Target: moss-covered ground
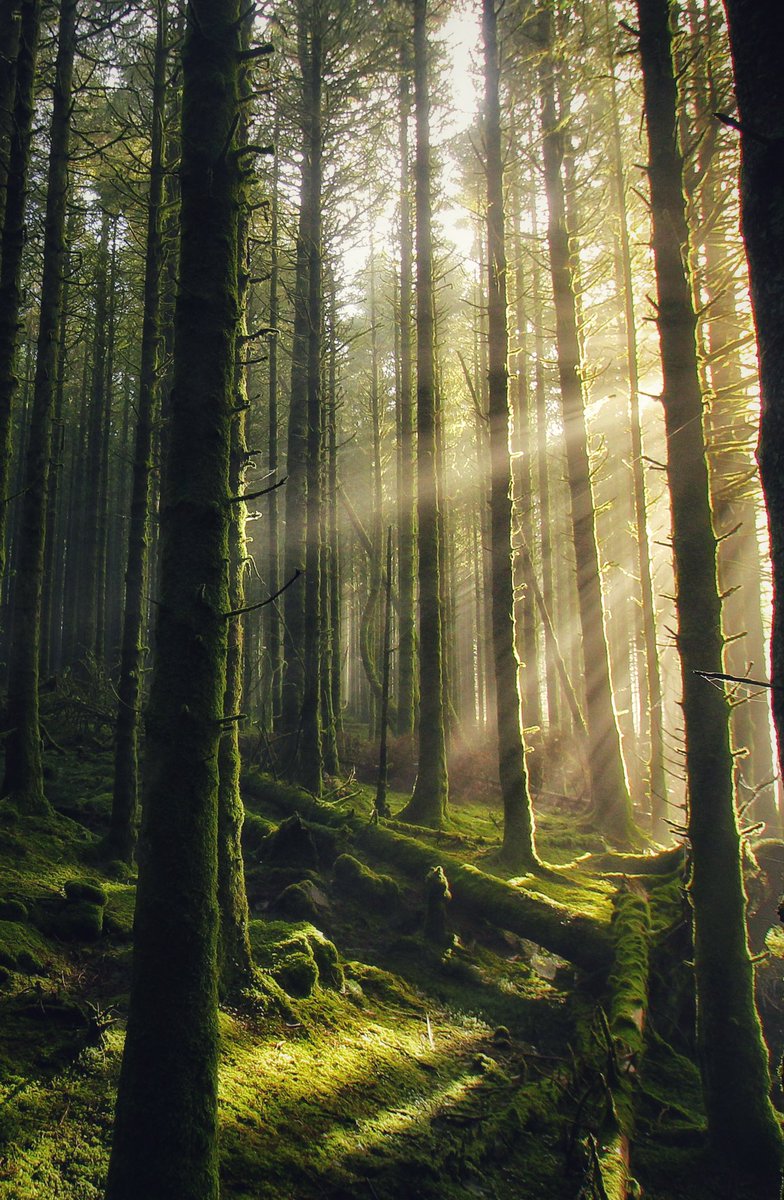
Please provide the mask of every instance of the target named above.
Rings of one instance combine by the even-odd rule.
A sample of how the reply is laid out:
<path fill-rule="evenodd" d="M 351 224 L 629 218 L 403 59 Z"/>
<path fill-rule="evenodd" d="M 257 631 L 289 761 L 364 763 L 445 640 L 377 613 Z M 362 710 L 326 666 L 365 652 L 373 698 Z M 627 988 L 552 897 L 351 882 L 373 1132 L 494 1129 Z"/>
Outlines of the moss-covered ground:
<path fill-rule="evenodd" d="M 292 818 L 292 798 L 266 778 L 247 779 L 246 868 L 259 988 L 222 1014 L 221 1119 L 222 1195 L 228 1200 L 378 1200 L 495 1197 L 499 1200 L 589 1200 L 602 1194 L 591 1160 L 618 1102 L 631 1106 L 623 1122 L 632 1132 L 630 1170 L 653 1200 L 757 1197 L 749 1180 L 727 1178 L 706 1155 L 699 1083 L 692 1046 L 693 1008 L 687 962 L 690 951 L 681 880 L 675 872 L 645 878 L 634 886 L 649 899 L 650 913 L 630 927 L 650 937 L 650 969 L 644 1037 L 620 1101 L 612 1083 L 624 1053 L 607 1035 L 643 1005 L 645 964 L 635 949 L 617 949 L 615 971 L 588 973 L 476 910 L 450 914 L 451 946 L 426 941 L 424 880 L 404 860 L 368 852 L 360 833 L 370 819 L 373 792 L 360 786 L 334 789 L 323 808 Z M 100 1197 L 107 1163 L 132 951 L 134 874 L 101 854 L 109 803 L 107 756 L 54 755 L 47 771 L 55 818 L 30 820 L 0 805 L 0 1199 L 5 1200 L 94 1200 Z M 618 942 L 618 894 L 623 872 L 596 870 L 591 856 L 605 848 L 576 828 L 572 814 L 552 808 L 538 817 L 540 852 L 553 869 L 509 882 L 587 918 Z M 435 833 L 391 823 L 391 828 L 486 873 L 508 879 L 497 864 L 498 812 L 466 801 L 455 808 L 448 831 Z M 769 956 L 760 972 L 770 1037 L 777 1042 L 784 938 L 769 935 Z M 630 978 L 617 980 L 627 952 Z M 405 797 L 391 796 L 393 812 Z"/>

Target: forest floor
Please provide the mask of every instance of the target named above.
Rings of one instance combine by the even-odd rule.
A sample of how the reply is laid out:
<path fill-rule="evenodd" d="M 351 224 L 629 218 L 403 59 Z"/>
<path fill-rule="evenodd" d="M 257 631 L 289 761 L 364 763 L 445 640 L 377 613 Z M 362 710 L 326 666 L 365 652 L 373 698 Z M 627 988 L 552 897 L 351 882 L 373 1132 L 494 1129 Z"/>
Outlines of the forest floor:
<path fill-rule="evenodd" d="M 630 862 L 613 861 L 593 835 L 579 833 L 572 813 L 552 807 L 539 816 L 539 850 L 554 871 L 511 881 L 514 888 L 561 915 L 568 910 L 616 947 L 615 968 L 586 971 L 496 922 L 493 911 L 455 902 L 449 909 L 449 935 L 439 943 L 425 936 L 425 884 L 397 843 L 366 839 L 372 796 L 365 786 L 339 787 L 320 806 L 258 774 L 246 778 L 245 854 L 253 949 L 265 985 L 253 999 L 221 1012 L 223 1045 L 220 1087 L 222 1194 L 227 1200 L 428 1200 L 473 1197 L 524 1200 L 598 1200 L 616 1194 L 606 1157 L 631 1145 L 630 1172 L 650 1200 L 764 1200 L 752 1180 L 730 1177 L 708 1155 L 692 1040 L 693 1004 L 688 972 L 689 941 L 681 879 L 677 873 L 639 876 L 630 888 Z M 124 865 L 100 857 L 109 808 L 109 756 L 52 753 L 46 769 L 55 818 L 29 819 L 0 804 L 0 1197 L 4 1200 L 93 1200 L 103 1193 L 129 985 L 135 879 Z M 499 815 L 484 802 L 457 806 L 445 834 L 395 826 L 450 863 L 469 863 L 494 877 Z M 650 977 L 634 980 L 634 957 L 629 957 L 632 1024 L 645 1031 L 642 1051 L 629 1054 L 611 1026 L 624 994 L 624 960 L 618 949 L 618 895 L 629 892 L 649 911 Z M 784 939 L 771 935 L 759 982 L 769 1039 L 779 1051 Z"/>

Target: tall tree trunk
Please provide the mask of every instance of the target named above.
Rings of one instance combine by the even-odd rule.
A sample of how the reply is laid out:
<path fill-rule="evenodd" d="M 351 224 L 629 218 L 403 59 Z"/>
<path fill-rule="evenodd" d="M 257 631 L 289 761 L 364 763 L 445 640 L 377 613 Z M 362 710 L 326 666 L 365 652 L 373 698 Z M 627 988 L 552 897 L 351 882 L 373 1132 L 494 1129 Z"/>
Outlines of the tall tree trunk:
<path fill-rule="evenodd" d="M 694 63 L 696 104 L 701 136 L 697 162 L 696 202 L 700 212 L 700 229 L 695 241 L 702 252 L 698 275 L 709 298 L 702 319 L 711 396 L 705 413 L 712 512 L 718 541 L 718 573 L 726 641 L 724 657 L 726 671 L 737 676 L 758 676 L 768 656 L 760 604 L 763 593 L 757 521 L 757 494 L 751 481 L 757 474 L 751 451 L 758 425 L 749 406 L 749 388 L 738 346 L 746 327 L 738 308 L 739 286 L 734 271 L 735 213 L 724 192 L 728 158 L 714 113 L 726 105 L 730 84 L 718 68 L 714 46 L 722 36 L 720 4 L 706 1 L 702 15 L 690 2 L 690 26 L 701 50 Z M 730 716 L 734 744 L 746 757 L 737 765 L 745 790 L 742 800 L 754 797 L 748 816 L 766 821 L 771 832 L 781 832 L 781 815 L 777 812 L 768 706 L 756 691 L 738 687 Z"/>
<path fill-rule="evenodd" d="M 329 307 L 329 403 L 327 413 L 327 484 L 329 567 L 329 594 L 330 606 L 329 615 L 331 664 L 330 675 L 332 720 L 334 725 L 335 753 L 337 758 L 337 744 L 342 732 L 342 646 L 341 593 L 341 550 L 337 516 L 338 480 L 337 419 L 338 408 L 337 391 L 337 302 L 334 275 L 330 274 Z"/>
<path fill-rule="evenodd" d="M 5 193 L 8 176 L 11 141 L 13 134 L 13 116 L 16 68 L 21 28 L 21 0 L 9 0 L 0 13 L 0 246 L 2 242 L 2 234 L 5 205 Z"/>
<path fill-rule="evenodd" d="M 589 734 L 589 765 L 594 824 L 617 845 L 630 845 L 635 839 L 630 797 L 621 751 L 620 738 L 613 701 L 605 627 L 583 393 L 581 357 L 563 183 L 563 132 L 556 110 L 553 51 L 552 15 L 544 9 L 540 14 L 541 43 L 544 50 L 540 63 L 544 167 L 549 213 L 548 236 L 556 314 L 559 372 L 567 457 L 573 536 L 577 569 L 577 589 L 586 681 L 586 718 Z"/>
<path fill-rule="evenodd" d="M 26 811 L 49 812 L 44 790 L 38 698 L 46 513 L 53 405 L 55 394 L 65 259 L 65 228 L 68 187 L 68 161 L 76 19 L 76 0 L 61 0 L 51 123 L 44 240 L 44 254 L 33 401 L 24 480 L 12 622 L 14 634 L 10 647 L 9 676 L 6 716 L 9 728 L 6 745 L 3 795 L 11 795 L 19 807 Z"/>
<path fill-rule="evenodd" d="M 539 500 L 541 546 L 542 592 L 544 604 L 552 619 L 555 612 L 549 466 L 548 462 L 547 397 L 543 325 L 541 271 L 539 261 L 539 247 L 536 241 L 532 258 L 532 278 L 534 342 L 534 376 L 537 441 L 537 477 Z M 551 732 L 556 732 L 560 724 L 560 712 L 557 662 L 560 656 L 551 621 L 545 625 L 544 638 L 548 723 Z M 533 178 L 530 200 L 530 209 L 533 237 L 538 238 L 536 186 Z"/>
<path fill-rule="evenodd" d="M 53 409 L 51 457 L 47 493 L 41 663 L 43 671 L 47 674 L 59 670 L 62 662 L 62 638 L 64 619 L 63 605 L 64 595 L 68 506 L 62 501 L 66 444 L 65 421 L 65 381 L 67 365 L 67 335 L 70 292 L 68 272 L 65 265 L 73 242 L 75 223 L 75 210 L 71 208 L 65 234 L 63 279 L 54 405 Z"/>
<path fill-rule="evenodd" d="M 683 162 L 677 143 L 677 89 L 672 65 L 669 0 L 638 0 L 640 46 L 649 147 L 649 171 L 659 330 L 664 385 L 662 397 L 667 441 L 678 624 L 677 640 L 681 661 L 689 804 L 688 832 L 692 850 L 692 874 L 689 893 L 693 911 L 698 1044 L 709 1133 L 718 1154 L 772 1180 L 778 1178 L 782 1155 L 781 1132 L 768 1095 L 770 1084 L 767 1056 L 754 1003 L 754 975 L 747 943 L 739 835 L 734 803 L 728 703 L 724 694 L 701 677 L 698 672 L 721 672 L 723 641 L 702 421 L 702 401 L 696 346 L 696 320 L 687 270 L 688 234 L 683 186 Z"/>
<path fill-rule="evenodd" d="M 400 407 L 399 420 L 400 448 L 400 488 L 398 500 L 398 568 L 399 624 L 397 660 L 398 675 L 397 732 L 400 737 L 413 733 L 416 703 L 415 573 L 416 567 L 416 533 L 415 524 L 413 411 L 412 394 L 412 245 L 409 146 L 408 129 L 411 109 L 410 88 L 410 52 L 404 44 L 400 57 L 399 107 L 400 199 L 400 289 L 399 322 Z"/>
<path fill-rule="evenodd" d="M 300 170 L 300 203 L 296 244 L 296 260 L 294 290 L 294 322 L 291 355 L 291 376 L 288 421 L 285 504 L 284 581 L 292 580 L 297 572 L 304 573 L 306 562 L 308 432 L 309 275 L 310 270 L 309 237 L 313 219 L 311 210 L 313 201 L 309 147 L 310 131 L 303 116 L 302 155 Z M 279 730 L 283 738 L 282 755 L 285 770 L 290 774 L 295 771 L 301 728 L 302 706 L 305 682 L 305 588 L 303 579 L 298 579 L 283 595 L 283 666 Z M 307 17 L 300 12 L 299 22 L 303 25 Z M 304 76 L 302 104 L 306 104 Z M 300 55 L 306 54 L 306 46 L 301 46 Z M 304 27 L 300 31 L 300 39 L 305 37 Z"/>
<path fill-rule="evenodd" d="M 302 0 L 299 9 L 300 35 L 300 61 L 303 77 L 307 135 L 306 152 L 310 167 L 308 179 L 310 190 L 306 239 L 308 289 L 307 294 L 307 369 L 306 373 L 307 417 L 306 548 L 304 658 L 305 670 L 296 774 L 297 782 L 318 796 L 321 792 L 323 763 L 320 717 L 321 683 L 320 539 L 322 483 L 322 409 L 321 386 L 322 298 L 321 204 L 323 139 L 322 126 L 322 16 L 319 8 L 311 8 Z"/>
<path fill-rule="evenodd" d="M 277 152 L 273 161 L 270 204 L 270 266 L 268 319 L 271 332 L 268 339 L 268 469 L 272 482 L 276 480 L 279 466 L 278 455 L 279 415 L 278 407 L 279 283 L 279 161 Z M 276 603 L 267 607 L 267 649 L 269 665 L 269 724 L 273 725 L 279 718 L 281 709 L 282 644 L 280 611 Z M 276 595 L 280 585 L 280 565 L 278 493 L 274 489 L 269 496 L 266 582 L 270 595 Z M 279 116 L 275 117 L 274 146 L 278 147 L 280 132 Z"/>
<path fill-rule="evenodd" d="M 161 212 L 164 194 L 164 117 L 168 27 L 167 0 L 158 0 L 156 15 L 156 39 L 153 66 L 150 167 L 140 369 L 125 586 L 125 598 L 116 723 L 112 814 L 108 840 L 111 850 L 120 859 L 131 862 L 135 848 L 138 793 L 138 747 L 146 626 L 146 590 L 148 573 L 153 464 L 155 460 L 155 435 L 159 406 L 159 386 L 161 283 L 164 253 Z"/>
<path fill-rule="evenodd" d="M 99 606 L 99 540 L 103 455 L 103 435 L 106 401 L 106 366 L 110 223 L 108 214 L 105 210 L 102 214 L 95 273 L 95 302 L 90 391 L 85 452 L 86 470 L 82 493 L 83 502 L 81 539 L 82 573 L 80 588 L 77 653 L 83 658 L 95 653 Z"/>
<path fill-rule="evenodd" d="M 436 409 L 433 328 L 434 317 L 432 233 L 431 228 L 431 154 L 429 128 L 430 103 L 427 54 L 427 0 L 414 0 L 414 27 L 416 143 L 415 187 L 416 199 L 417 417 L 417 442 L 419 601 L 419 667 L 420 689 L 418 774 L 412 798 L 399 816 L 406 821 L 440 827 L 446 818 L 448 787 L 444 722 L 444 703 L 442 673 L 442 625 L 439 582 L 438 511 L 436 476 Z"/>
<path fill-rule="evenodd" d="M 183 60 L 182 189 L 180 267 L 177 301 L 171 431 L 162 510 L 162 551 L 157 640 L 149 708 L 131 998 L 107 1188 L 107 1200 L 218 1200 L 217 1121 L 217 856 L 218 750 L 224 709 L 228 597 L 228 484 L 235 369 L 239 164 L 232 142 L 238 119 L 238 80 L 241 22 L 239 0 L 200 0 L 198 11 L 189 10 Z"/>
<path fill-rule="evenodd" d="M 639 375 L 637 337 L 634 303 L 633 274 L 626 192 L 616 80 L 612 50 L 609 2 L 605 0 L 605 19 L 609 58 L 608 67 L 612 129 L 613 175 L 619 219 L 620 260 L 623 285 L 623 298 L 629 392 L 629 402 L 634 511 L 645 655 L 643 711 L 648 714 L 650 725 L 650 758 L 648 766 L 652 829 L 655 836 L 664 833 L 663 819 L 666 813 L 667 787 L 664 763 L 664 732 L 662 687 L 656 633 L 655 605 L 647 517 L 647 507 L 643 461 L 642 429 L 639 402 Z"/>
<path fill-rule="evenodd" d="M 2 214 L 2 240 L 0 244 L 0 582 L 4 579 L 6 567 L 6 536 L 8 479 L 11 468 L 11 424 L 12 408 L 18 385 L 15 364 L 21 296 L 21 266 L 25 235 L 25 206 L 32 135 L 35 75 L 40 22 L 40 0 L 21 0 L 16 62 L 13 69 L 13 100 L 8 151 L 6 184 Z M 12 29 L 9 36 L 12 42 L 16 32 Z"/>
<path fill-rule="evenodd" d="M 493 649 L 495 666 L 499 776 L 504 810 L 502 857 L 517 870 L 536 865 L 533 813 L 528 788 L 522 728 L 518 661 L 515 644 L 513 579 L 512 574 L 512 475 L 509 442 L 510 431 L 507 310 L 503 180 L 499 93 L 500 77 L 495 0 L 483 0 L 484 74 L 484 121 L 487 187 L 489 420 L 491 473 L 491 540 Z"/>

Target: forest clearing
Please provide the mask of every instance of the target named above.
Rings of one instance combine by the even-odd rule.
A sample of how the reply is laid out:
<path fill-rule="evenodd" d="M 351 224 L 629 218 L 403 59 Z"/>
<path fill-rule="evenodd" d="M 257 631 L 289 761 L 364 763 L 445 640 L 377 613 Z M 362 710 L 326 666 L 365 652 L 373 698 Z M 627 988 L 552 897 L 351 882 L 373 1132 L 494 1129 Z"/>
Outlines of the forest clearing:
<path fill-rule="evenodd" d="M 782 1191 L 784 622 L 784 168 L 784 10 L 777 0 L 258 0 L 5 0 L 0 15 L 0 993 L 0 1200 L 430 1200 L 477 1196 L 506 1200 L 779 1200 Z"/>

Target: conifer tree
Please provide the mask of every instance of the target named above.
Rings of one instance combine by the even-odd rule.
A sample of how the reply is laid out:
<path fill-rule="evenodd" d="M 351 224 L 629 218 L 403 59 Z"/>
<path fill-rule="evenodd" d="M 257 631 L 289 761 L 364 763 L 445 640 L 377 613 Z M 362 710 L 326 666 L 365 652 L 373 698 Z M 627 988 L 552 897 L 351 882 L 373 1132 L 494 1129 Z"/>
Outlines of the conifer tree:
<path fill-rule="evenodd" d="M 419 611 L 419 666 L 420 688 L 419 728 L 419 769 L 412 798 L 399 816 L 405 821 L 441 827 L 446 817 L 448 789 L 444 714 L 442 624 L 439 573 L 438 499 L 436 476 L 436 408 L 434 358 L 434 320 L 431 188 L 430 106 L 427 31 L 427 0 L 413 0 L 414 22 L 414 62 L 416 141 L 415 186 L 416 240 L 417 402 L 417 480 Z"/>
<path fill-rule="evenodd" d="M 17 535 L 16 585 L 13 594 L 13 637 L 10 648 L 9 679 L 6 716 L 8 723 L 3 794 L 12 795 L 21 808 L 30 811 L 48 811 L 44 788 L 38 697 L 47 494 L 51 444 L 52 412 L 54 404 L 65 265 L 65 239 L 74 56 L 76 41 L 76 0 L 61 0 L 58 27 L 58 46 L 53 94 L 47 186 L 43 272 L 33 399 L 27 449 L 21 519 Z"/>
<path fill-rule="evenodd" d="M 495 0 L 483 0 L 483 21 L 485 76 L 484 117 L 487 186 L 488 296 L 488 359 L 491 492 L 492 627 L 497 701 L 499 777 L 504 808 L 503 858 L 517 870 L 535 865 L 533 814 L 528 789 L 515 641 L 512 563 L 512 523 L 508 349 L 503 162 L 500 117 L 500 70 Z"/>
<path fill-rule="evenodd" d="M 709 1133 L 717 1154 L 771 1181 L 779 1177 L 782 1159 L 782 1134 L 769 1098 L 770 1082 L 767 1057 L 754 1001 L 754 973 L 747 942 L 739 834 L 735 809 L 727 698 L 702 675 L 722 672 L 721 604 L 718 592 L 715 537 L 712 529 L 696 336 L 696 320 L 688 274 L 688 233 L 683 185 L 683 162 L 677 139 L 677 92 L 671 45 L 669 0 L 638 0 L 640 49 L 649 150 L 652 228 L 657 290 L 657 317 L 662 359 L 664 407 L 678 622 L 677 642 L 681 663 L 692 870 L 689 891 L 693 914 L 698 1046 Z"/>
<path fill-rule="evenodd" d="M 107 1189 L 108 1200 L 217 1200 L 217 925 L 218 750 L 224 710 L 228 598 L 229 459 L 234 396 L 240 165 L 234 140 L 239 120 L 240 6 L 237 0 L 200 0 L 189 6 L 183 64 L 180 268 L 175 318 L 174 381 L 162 510 L 162 552 L 155 659 L 149 706 L 131 999 Z"/>

